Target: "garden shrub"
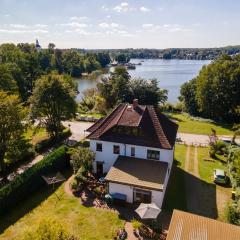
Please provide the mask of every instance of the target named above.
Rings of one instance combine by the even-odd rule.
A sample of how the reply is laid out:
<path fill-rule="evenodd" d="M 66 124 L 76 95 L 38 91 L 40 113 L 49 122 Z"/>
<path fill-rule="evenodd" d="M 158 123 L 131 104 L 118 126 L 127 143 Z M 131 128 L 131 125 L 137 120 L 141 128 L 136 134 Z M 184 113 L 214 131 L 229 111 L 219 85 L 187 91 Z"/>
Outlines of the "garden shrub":
<path fill-rule="evenodd" d="M 36 152 L 40 153 L 48 149 L 49 148 L 53 147 L 54 145 L 61 142 L 71 136 L 71 132 L 70 129 L 64 129 L 62 133 L 60 134 L 58 138 L 54 138 L 46 139 L 36 144 L 35 147 Z"/>
<path fill-rule="evenodd" d="M 142 225 L 143 224 L 135 219 L 134 219 L 131 221 L 133 229 L 135 230 L 139 229 Z"/>
<path fill-rule="evenodd" d="M 23 236 L 19 239 L 24 240 L 71 240 L 77 240 L 78 238 L 72 235 L 63 227 L 59 221 L 58 221 L 48 217 L 41 220 L 37 228 L 33 230 L 28 230 L 23 233 Z"/>
<path fill-rule="evenodd" d="M 13 207 L 31 194 L 45 184 L 46 184 L 41 175 L 46 175 L 53 172 L 56 172 L 66 167 L 67 158 L 66 151 L 66 146 L 62 146 L 57 149 L 51 153 L 42 160 L 34 165 L 23 173 L 15 178 L 14 180 L 0 189 L 0 214 L 7 211 L 12 207 Z"/>

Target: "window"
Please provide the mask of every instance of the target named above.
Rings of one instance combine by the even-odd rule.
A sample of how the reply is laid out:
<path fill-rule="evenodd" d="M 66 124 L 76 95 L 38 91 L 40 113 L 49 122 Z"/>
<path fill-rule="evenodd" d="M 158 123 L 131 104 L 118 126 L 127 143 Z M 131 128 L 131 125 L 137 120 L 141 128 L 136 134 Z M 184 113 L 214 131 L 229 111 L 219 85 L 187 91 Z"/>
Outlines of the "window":
<path fill-rule="evenodd" d="M 159 151 L 151 150 L 147 150 L 147 158 L 150 159 L 159 160 L 160 158 L 160 152 Z"/>
<path fill-rule="evenodd" d="M 102 152 L 102 143 L 96 143 L 96 151 Z"/>
<path fill-rule="evenodd" d="M 116 154 L 120 154 L 120 146 L 118 145 L 114 145 L 113 148 L 113 153 Z"/>
<path fill-rule="evenodd" d="M 131 147 L 131 156 L 135 156 L 135 147 Z"/>
<path fill-rule="evenodd" d="M 137 203 L 151 203 L 152 196 L 151 195 L 151 191 L 147 191 L 140 189 L 138 189 L 134 188 L 133 193 L 133 201 Z"/>

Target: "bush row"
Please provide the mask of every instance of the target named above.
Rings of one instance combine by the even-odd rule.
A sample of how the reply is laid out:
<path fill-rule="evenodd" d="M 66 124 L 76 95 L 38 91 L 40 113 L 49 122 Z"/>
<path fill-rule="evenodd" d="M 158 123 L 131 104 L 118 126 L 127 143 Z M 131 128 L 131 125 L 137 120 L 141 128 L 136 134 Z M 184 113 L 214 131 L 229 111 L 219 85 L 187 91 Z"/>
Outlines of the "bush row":
<path fill-rule="evenodd" d="M 40 142 L 35 145 L 35 151 L 39 153 L 40 153 L 51 147 L 55 146 L 54 145 L 59 143 L 67 138 L 71 136 L 71 132 L 70 129 L 64 129 L 64 131 L 60 134 L 58 138 L 51 138 L 44 140 Z"/>
<path fill-rule="evenodd" d="M 25 172 L 18 176 L 11 182 L 2 188 L 0 190 L 0 214 L 1 214 L 7 211 L 12 207 L 21 202 L 22 200 L 30 195 L 40 187 L 46 184 L 41 176 L 48 174 L 52 172 L 56 172 L 62 169 L 66 166 L 68 158 L 66 152 L 66 146 L 61 146 L 43 159 L 43 160 L 37 163 L 33 166 L 25 171 Z"/>

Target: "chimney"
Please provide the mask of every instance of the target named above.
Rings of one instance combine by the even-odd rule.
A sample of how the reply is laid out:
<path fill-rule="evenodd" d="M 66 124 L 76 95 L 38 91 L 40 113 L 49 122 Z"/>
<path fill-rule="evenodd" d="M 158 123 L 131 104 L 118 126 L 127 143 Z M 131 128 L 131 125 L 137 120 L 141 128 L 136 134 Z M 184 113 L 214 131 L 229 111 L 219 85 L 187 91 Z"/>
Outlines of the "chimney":
<path fill-rule="evenodd" d="M 132 105 L 134 110 L 137 106 L 138 108 L 138 99 L 133 99 L 133 104 Z"/>

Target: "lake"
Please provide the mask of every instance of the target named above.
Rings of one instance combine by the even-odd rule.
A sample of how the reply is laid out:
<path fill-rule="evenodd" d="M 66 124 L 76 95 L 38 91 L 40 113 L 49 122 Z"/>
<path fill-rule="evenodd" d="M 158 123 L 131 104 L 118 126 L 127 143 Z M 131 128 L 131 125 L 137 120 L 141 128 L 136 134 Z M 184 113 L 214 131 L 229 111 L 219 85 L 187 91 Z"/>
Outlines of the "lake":
<path fill-rule="evenodd" d="M 168 90 L 168 102 L 175 103 L 178 101 L 178 97 L 180 94 L 180 86 L 184 83 L 192 79 L 197 76 L 203 65 L 208 65 L 211 61 L 207 60 L 175 60 L 152 59 L 132 59 L 131 62 L 136 63 L 142 62 L 142 65 L 137 65 L 135 70 L 128 70 L 131 77 L 135 78 L 139 77 L 149 79 L 156 78 L 158 81 L 159 87 L 164 88 Z M 79 95 L 77 96 L 77 100 L 81 100 L 82 96 L 82 93 L 85 89 L 95 87 L 97 82 L 101 79 L 99 78 L 96 80 L 91 80 L 84 78 L 80 78 L 82 79 L 77 79 L 78 85 Z"/>

